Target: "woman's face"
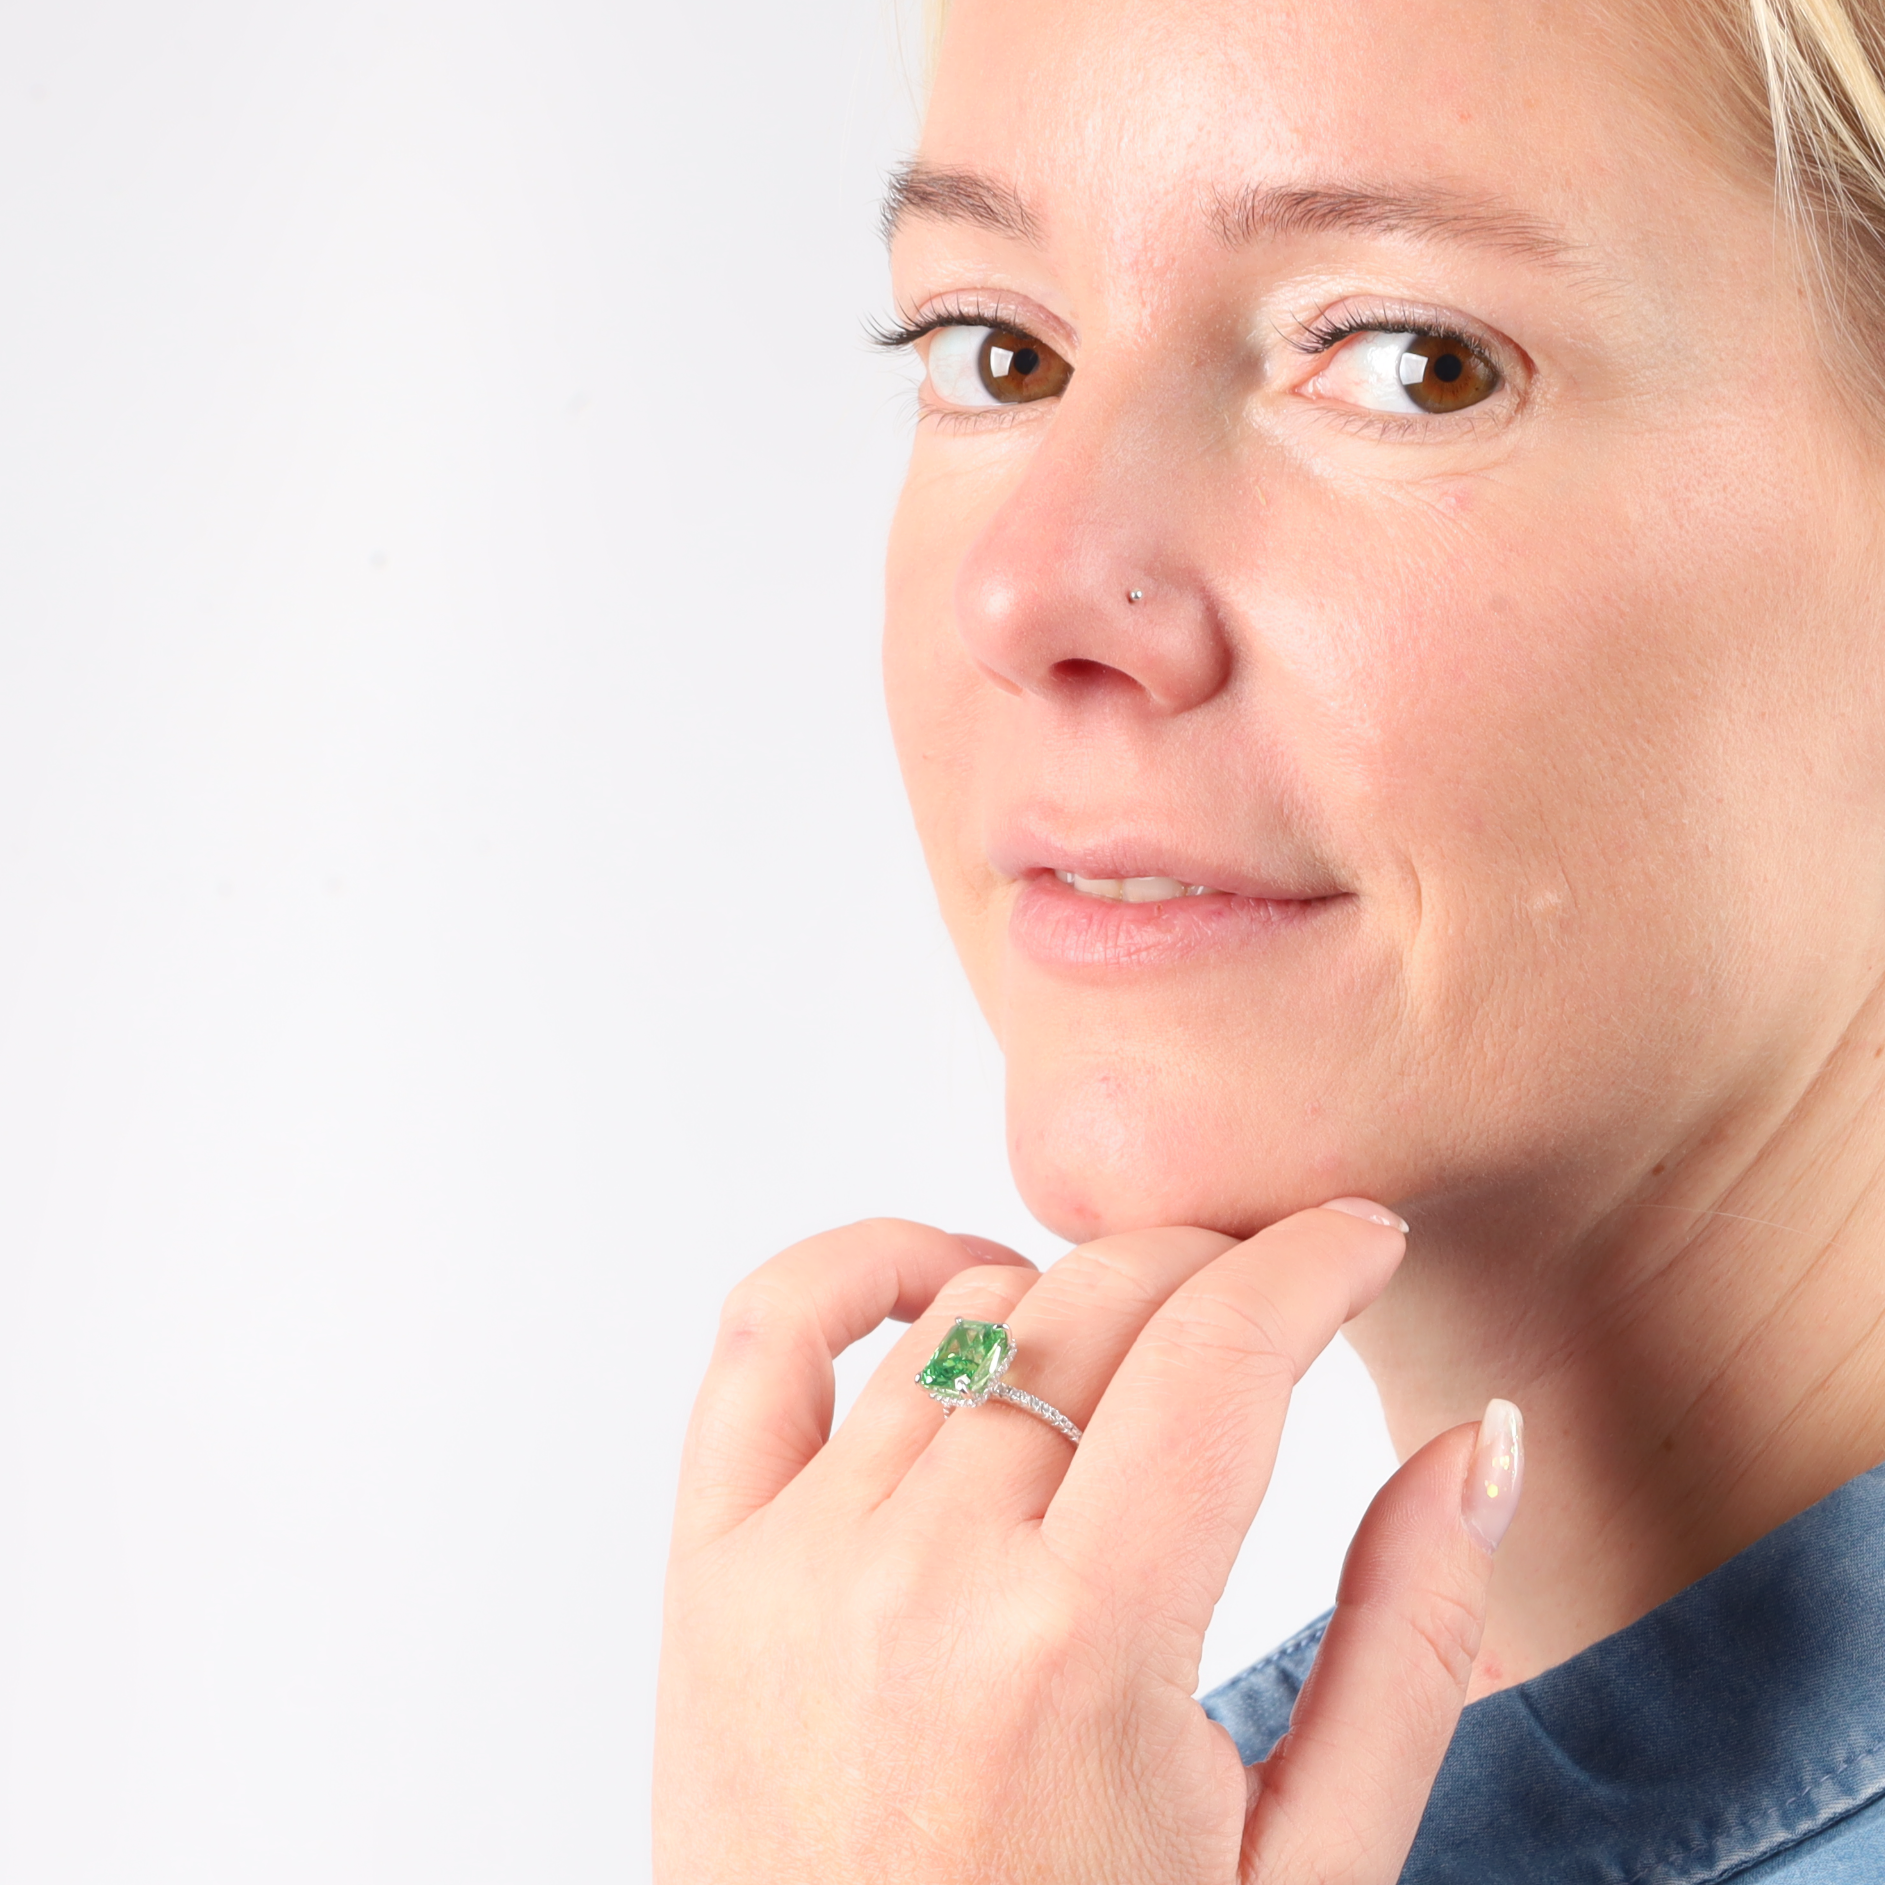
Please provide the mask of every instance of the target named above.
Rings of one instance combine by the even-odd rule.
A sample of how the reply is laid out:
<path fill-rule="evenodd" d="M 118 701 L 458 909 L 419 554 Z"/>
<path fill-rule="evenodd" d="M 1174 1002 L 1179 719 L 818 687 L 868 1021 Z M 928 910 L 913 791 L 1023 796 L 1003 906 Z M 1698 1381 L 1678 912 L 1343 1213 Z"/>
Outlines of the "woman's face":
<path fill-rule="evenodd" d="M 1598 1201 L 1629 1192 L 1653 1167 L 1787 1104 L 1845 1028 L 1881 970 L 1885 876 L 1879 424 L 1840 385 L 1755 163 L 1716 150 L 1677 105 L 1716 80 L 1699 54 L 1631 52 L 1627 23 L 1484 0 L 957 0 L 893 247 L 899 313 L 930 332 L 924 405 L 890 555 L 887 676 L 898 745 L 945 916 L 1009 1063 L 1011 1157 L 1030 1207 L 1070 1239 L 1158 1221 L 1241 1231 L 1342 1191 L 1416 1202 L 1568 1186 Z"/>

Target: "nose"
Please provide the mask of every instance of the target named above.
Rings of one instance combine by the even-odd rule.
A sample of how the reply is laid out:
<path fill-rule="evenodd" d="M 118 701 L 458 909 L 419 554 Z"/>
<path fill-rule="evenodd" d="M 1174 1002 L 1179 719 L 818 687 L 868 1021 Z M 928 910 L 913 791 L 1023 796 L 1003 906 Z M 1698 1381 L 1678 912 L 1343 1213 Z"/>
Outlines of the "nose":
<path fill-rule="evenodd" d="M 1233 653 L 1203 558 L 1211 501 L 1202 486 L 1207 469 L 1168 439 L 1149 437 L 1116 414 L 1110 416 L 1069 389 L 1023 472 L 964 556 L 955 584 L 958 631 L 971 658 L 998 687 L 1061 705 L 1096 698 L 1128 700 L 1159 716 L 1181 715 L 1213 698 L 1229 680 Z"/>

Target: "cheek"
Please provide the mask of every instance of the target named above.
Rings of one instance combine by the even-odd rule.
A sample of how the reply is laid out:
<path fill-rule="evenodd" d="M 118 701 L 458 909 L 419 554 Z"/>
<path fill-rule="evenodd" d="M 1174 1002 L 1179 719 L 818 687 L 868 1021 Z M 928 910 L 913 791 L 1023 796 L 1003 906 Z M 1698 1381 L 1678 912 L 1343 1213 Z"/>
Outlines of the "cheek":
<path fill-rule="evenodd" d="M 1697 557 L 1697 533 L 1683 526 L 1649 531 L 1603 491 L 1558 491 L 1528 504 L 1466 485 L 1354 524 L 1340 560 L 1271 558 L 1262 589 L 1247 602 L 1295 715 L 1289 734 L 1302 754 L 1310 801 L 1329 814 L 1341 852 L 1385 894 L 1417 884 L 1430 917 L 1527 906 L 1577 876 L 1585 890 L 1641 860 L 1690 869 L 1698 820 L 1718 815 L 1749 744 L 1735 729 L 1761 708 L 1736 625 L 1786 607 L 1801 578 L 1760 553 Z M 1342 540 L 1320 516 L 1297 521 L 1292 543 Z"/>
<path fill-rule="evenodd" d="M 1461 1069 L 1499 1026 L 1518 1053 L 1544 1048 L 1537 1019 L 1550 1015 L 1573 1045 L 1588 1038 L 1606 1007 L 1644 1012 L 1653 1030 L 1674 990 L 1716 982 L 1751 921 L 1761 839 L 1740 814 L 1748 741 L 1737 731 L 1760 707 L 1730 623 L 1779 600 L 1749 594 L 1754 576 L 1738 557 L 1710 563 L 1638 529 L 1598 492 L 1550 513 L 1508 503 L 1483 519 L 1469 497 L 1437 507 L 1421 528 L 1382 534 L 1396 553 L 1372 559 L 1365 583 L 1346 582 L 1299 615 L 1289 654 L 1298 680 L 1341 734 L 1336 763 L 1319 776 L 1320 793 L 1401 957 L 1408 1013 L 1427 1033 L 1426 1049 Z"/>
<path fill-rule="evenodd" d="M 1877 754 L 1878 641 L 1825 572 L 1853 560 L 1838 520 L 1776 494 L 1816 490 L 1812 466 L 1773 466 L 1737 479 L 1721 471 L 1731 454 L 1684 435 L 1679 464 L 1591 449 L 1589 463 L 1473 485 L 1380 494 L 1279 483 L 1204 547 L 1241 651 L 1232 687 L 1159 762 L 1187 767 L 1199 817 L 1299 820 L 1359 894 L 1357 923 L 1323 951 L 1209 975 L 1074 986 L 1007 959 L 1007 902 L 983 861 L 986 810 L 1039 756 L 1024 717 L 970 665 L 954 626 L 953 580 L 993 498 L 989 486 L 912 475 L 890 546 L 886 678 L 899 754 L 945 919 L 1009 1061 L 1011 1154 L 1025 1197 L 1043 1220 L 1072 1239 L 1146 1223 L 1201 1223 L 1235 1234 L 1343 1190 L 1412 1202 L 1552 1170 L 1610 1171 L 1697 1128 L 1697 1109 L 1810 1047 L 1811 1031 L 1844 1000 L 1885 889 Z M 1802 883 L 1842 886 L 1841 897 L 1798 895 Z"/>
<path fill-rule="evenodd" d="M 1370 521 L 1286 514 L 1238 612 L 1250 623 L 1251 684 L 1228 717 L 1217 763 L 1235 770 L 1239 751 L 1287 750 L 1309 815 L 1361 895 L 1356 925 L 1322 952 L 1213 978 L 1080 991 L 1012 970 L 1007 1015 L 1012 1159 L 1025 1196 L 1044 1219 L 1070 1238 L 1168 1220 L 1238 1233 L 1341 1189 L 1412 1201 L 1562 1170 L 1603 1172 L 1698 1129 L 1697 1107 L 1802 1051 L 1864 961 L 1864 895 L 1775 908 L 1774 884 L 1805 869 L 1817 881 L 1877 880 L 1877 795 L 1850 821 L 1824 818 L 1830 772 L 1856 773 L 1863 757 L 1826 748 L 1823 711 L 1790 695 L 1796 661 L 1822 676 L 1840 660 L 1818 569 L 1834 551 L 1798 520 L 1693 516 L 1664 492 L 1651 518 L 1630 515 L 1602 490 L 1480 518 L 1469 501 Z M 1340 562 L 1306 550 L 1342 542 Z"/>

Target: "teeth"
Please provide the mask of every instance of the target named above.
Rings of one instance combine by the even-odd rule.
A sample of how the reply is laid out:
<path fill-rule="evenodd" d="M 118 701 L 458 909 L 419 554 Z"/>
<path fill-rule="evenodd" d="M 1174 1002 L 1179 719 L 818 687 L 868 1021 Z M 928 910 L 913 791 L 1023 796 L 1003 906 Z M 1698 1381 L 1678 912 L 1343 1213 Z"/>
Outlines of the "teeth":
<path fill-rule="evenodd" d="M 1112 879 L 1085 878 L 1068 871 L 1055 871 L 1056 878 L 1082 894 L 1132 903 L 1158 902 L 1185 896 L 1213 894 L 1208 886 L 1184 884 L 1174 878 L 1153 876 Z"/>

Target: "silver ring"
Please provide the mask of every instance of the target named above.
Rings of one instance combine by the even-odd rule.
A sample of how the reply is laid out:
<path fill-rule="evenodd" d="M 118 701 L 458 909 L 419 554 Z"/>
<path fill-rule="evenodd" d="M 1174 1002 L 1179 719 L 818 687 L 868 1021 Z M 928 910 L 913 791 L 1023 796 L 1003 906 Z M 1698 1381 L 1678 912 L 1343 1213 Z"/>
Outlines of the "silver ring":
<path fill-rule="evenodd" d="M 1057 1409 L 1037 1397 L 1002 1380 L 1018 1349 L 1008 1325 L 972 1321 L 958 1317 L 916 1378 L 916 1384 L 944 1407 L 946 1416 L 961 1407 L 979 1407 L 991 1398 L 1003 1400 L 1036 1416 L 1077 1446 L 1083 1437 L 1081 1429 Z"/>

